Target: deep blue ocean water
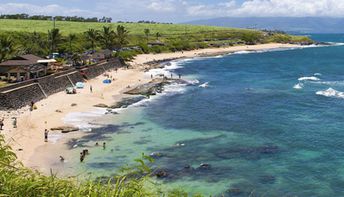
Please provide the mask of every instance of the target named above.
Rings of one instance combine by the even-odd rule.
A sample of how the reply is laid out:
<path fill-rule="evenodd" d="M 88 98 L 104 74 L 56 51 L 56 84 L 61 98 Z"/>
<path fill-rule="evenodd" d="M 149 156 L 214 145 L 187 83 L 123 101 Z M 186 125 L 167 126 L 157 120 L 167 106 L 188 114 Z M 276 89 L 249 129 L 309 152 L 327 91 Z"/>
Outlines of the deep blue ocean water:
<path fill-rule="evenodd" d="M 124 112 L 115 118 L 106 118 L 114 124 L 122 127 L 114 129 L 109 128 L 105 134 L 108 145 L 116 151 L 98 151 L 85 166 L 88 170 L 108 173 L 143 152 L 147 154 L 154 152 L 162 153 L 163 157 L 157 159 L 153 167 L 158 167 L 167 171 L 169 176 L 159 181 L 173 187 L 182 188 L 191 193 L 202 193 L 208 195 L 243 196 L 323 196 L 344 196 L 344 46 L 338 46 L 306 48 L 291 50 L 281 50 L 266 52 L 232 54 L 227 56 L 212 58 L 205 58 L 176 62 L 180 67 L 172 71 L 190 79 L 197 79 L 200 83 L 193 86 L 183 87 L 183 91 L 165 95 Z M 339 43 L 344 42 L 344 35 L 311 35 L 314 40 Z M 210 168 L 197 168 L 202 163 L 210 164 Z M 204 88 L 197 86 L 208 81 L 208 87 Z"/>

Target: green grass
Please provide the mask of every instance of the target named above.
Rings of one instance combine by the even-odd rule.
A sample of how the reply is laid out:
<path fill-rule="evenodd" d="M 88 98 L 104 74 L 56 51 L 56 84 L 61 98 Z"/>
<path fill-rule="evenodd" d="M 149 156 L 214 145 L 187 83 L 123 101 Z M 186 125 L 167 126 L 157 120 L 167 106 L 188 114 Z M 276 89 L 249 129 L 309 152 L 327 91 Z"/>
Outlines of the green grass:
<path fill-rule="evenodd" d="M 182 34 L 189 33 L 199 33 L 213 31 L 237 31 L 241 29 L 209 26 L 183 25 L 185 24 L 155 24 L 133 23 L 106 23 L 84 22 L 74 22 L 56 21 L 56 28 L 60 29 L 62 33 L 66 35 L 70 33 L 82 33 L 91 28 L 100 30 L 104 26 L 113 25 L 111 26 L 115 27 L 119 24 L 125 26 L 129 30 L 130 34 L 139 35 L 144 35 L 144 29 L 150 29 L 151 34 L 158 32 L 164 35 Z M 0 31 L 35 32 L 47 33 L 51 29 L 53 28 L 53 21 L 29 20 L 1 19 L 0 19 Z"/>

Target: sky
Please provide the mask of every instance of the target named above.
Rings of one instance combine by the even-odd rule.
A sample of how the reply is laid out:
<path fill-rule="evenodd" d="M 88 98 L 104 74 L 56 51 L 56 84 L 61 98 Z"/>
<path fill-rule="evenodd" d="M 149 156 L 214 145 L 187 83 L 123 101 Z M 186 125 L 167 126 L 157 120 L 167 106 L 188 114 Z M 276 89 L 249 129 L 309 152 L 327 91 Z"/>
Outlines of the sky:
<path fill-rule="evenodd" d="M 113 18 L 113 21 L 127 21 L 150 20 L 161 22 L 171 22 L 176 23 L 210 18 L 223 17 L 268 17 L 272 16 L 295 17 L 344 17 L 344 0 L 0 0 L 0 14 L 5 14 L 26 13 L 32 15 L 40 14 L 45 15 L 81 16 L 88 17 L 100 17 L 104 16 Z"/>

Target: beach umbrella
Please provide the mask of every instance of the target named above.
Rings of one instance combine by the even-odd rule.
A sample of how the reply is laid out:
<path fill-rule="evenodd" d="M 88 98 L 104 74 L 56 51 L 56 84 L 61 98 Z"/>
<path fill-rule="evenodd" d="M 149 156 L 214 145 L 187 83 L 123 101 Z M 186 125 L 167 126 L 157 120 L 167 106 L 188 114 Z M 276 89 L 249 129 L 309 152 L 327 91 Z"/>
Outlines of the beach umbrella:
<path fill-rule="evenodd" d="M 102 82 L 105 84 L 110 84 L 112 81 L 110 79 L 106 79 Z"/>
<path fill-rule="evenodd" d="M 84 87 L 84 83 L 80 82 L 77 82 L 76 84 L 76 88 L 81 89 L 85 88 Z"/>

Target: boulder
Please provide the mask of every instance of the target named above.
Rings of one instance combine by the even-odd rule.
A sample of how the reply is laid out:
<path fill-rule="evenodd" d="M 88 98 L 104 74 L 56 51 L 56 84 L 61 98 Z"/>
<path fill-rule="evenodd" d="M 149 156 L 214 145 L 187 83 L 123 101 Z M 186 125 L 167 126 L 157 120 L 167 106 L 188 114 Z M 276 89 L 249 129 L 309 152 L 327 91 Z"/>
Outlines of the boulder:
<path fill-rule="evenodd" d="M 52 131 L 61 131 L 61 133 L 67 133 L 77 131 L 79 131 L 79 128 L 78 127 L 70 126 L 61 126 L 59 127 L 51 128 Z"/>
<path fill-rule="evenodd" d="M 103 108 L 109 108 L 109 106 L 105 104 L 101 103 L 99 104 L 94 105 L 94 107 Z"/>
<path fill-rule="evenodd" d="M 153 174 L 155 176 L 158 178 L 164 178 L 168 177 L 169 174 L 168 174 L 167 170 L 163 169 L 158 169 L 154 171 Z"/>

